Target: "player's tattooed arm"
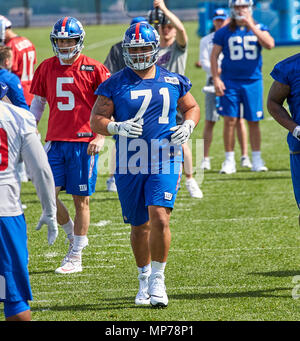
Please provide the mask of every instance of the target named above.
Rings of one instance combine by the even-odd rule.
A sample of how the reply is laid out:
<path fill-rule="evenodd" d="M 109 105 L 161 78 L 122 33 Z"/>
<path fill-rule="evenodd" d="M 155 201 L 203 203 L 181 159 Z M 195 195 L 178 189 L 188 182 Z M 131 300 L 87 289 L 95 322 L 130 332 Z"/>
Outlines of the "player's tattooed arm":
<path fill-rule="evenodd" d="M 109 135 L 107 131 L 107 126 L 110 121 L 111 123 L 113 112 L 114 114 L 114 105 L 113 101 L 109 98 L 105 96 L 98 96 L 98 97 L 94 105 L 92 110 L 90 119 L 91 129 L 96 133 L 103 135 Z"/>
<path fill-rule="evenodd" d="M 276 121 L 292 133 L 297 125 L 292 119 L 290 115 L 283 105 L 290 92 L 290 86 L 279 82 L 278 81 L 274 81 L 269 91 L 267 102 L 267 107 L 270 114 Z"/>
<path fill-rule="evenodd" d="M 114 106 L 113 101 L 109 98 L 105 96 L 98 96 L 97 100 L 96 101 L 92 110 L 92 114 L 96 115 L 97 116 L 102 116 L 107 118 L 110 119 L 114 111 Z"/>

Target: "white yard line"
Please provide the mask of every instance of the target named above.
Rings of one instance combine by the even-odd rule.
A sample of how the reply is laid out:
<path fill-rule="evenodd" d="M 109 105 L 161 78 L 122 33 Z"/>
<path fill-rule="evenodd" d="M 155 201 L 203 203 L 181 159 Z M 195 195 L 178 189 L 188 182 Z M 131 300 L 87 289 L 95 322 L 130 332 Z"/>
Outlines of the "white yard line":
<path fill-rule="evenodd" d="M 239 285 L 225 286 L 221 285 L 207 286 L 198 286 L 177 287 L 167 287 L 168 292 L 182 292 L 193 291 L 197 292 L 205 290 L 205 291 L 220 290 L 226 291 L 234 289 L 235 290 L 248 290 L 246 291 L 253 290 L 270 290 L 270 285 Z M 85 293 L 114 292 L 120 292 L 125 291 L 125 288 L 108 288 L 110 289 L 100 288 L 102 289 L 89 290 L 85 290 Z M 58 295 L 65 294 L 65 291 L 41 291 L 35 293 L 35 296 L 42 295 Z M 127 292 L 136 292 L 138 288 L 126 288 L 126 293 Z M 276 288 L 272 288 L 273 291 L 276 291 Z M 43 300 L 39 301 L 42 302 L 46 302 Z M 292 284 L 290 288 L 292 290 Z M 36 302 L 39 302 L 38 299 Z M 49 301 L 52 302 L 54 301 Z"/>
<path fill-rule="evenodd" d="M 265 221 L 283 219 L 290 219 L 290 217 L 284 216 L 275 216 L 271 217 L 245 217 L 227 218 L 208 219 L 193 219 L 192 221 L 193 223 L 204 222 L 217 222 L 244 221 L 250 221 L 248 220 L 255 221 Z M 182 217 L 178 217 L 178 219 L 182 219 Z M 174 219 L 176 219 L 176 217 L 171 218 Z"/>
<path fill-rule="evenodd" d="M 99 48 L 104 46 L 111 45 L 112 45 L 118 42 L 119 41 L 121 41 L 122 37 L 120 36 L 116 37 L 115 37 L 105 40 L 101 40 L 98 42 L 85 46 L 85 50 L 91 50 Z"/>

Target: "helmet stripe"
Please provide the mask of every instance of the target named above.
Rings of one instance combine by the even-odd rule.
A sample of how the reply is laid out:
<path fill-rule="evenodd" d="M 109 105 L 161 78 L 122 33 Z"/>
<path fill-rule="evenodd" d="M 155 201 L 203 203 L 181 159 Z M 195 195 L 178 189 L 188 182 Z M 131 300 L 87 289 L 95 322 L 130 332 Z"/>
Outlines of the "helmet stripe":
<path fill-rule="evenodd" d="M 140 23 L 137 23 L 135 31 L 135 37 L 136 41 L 139 41 L 139 35 L 140 27 Z"/>
<path fill-rule="evenodd" d="M 63 33 L 64 31 L 65 33 L 65 29 L 67 21 L 69 18 L 70 17 L 65 17 L 62 24 L 62 29 L 61 27 Z"/>

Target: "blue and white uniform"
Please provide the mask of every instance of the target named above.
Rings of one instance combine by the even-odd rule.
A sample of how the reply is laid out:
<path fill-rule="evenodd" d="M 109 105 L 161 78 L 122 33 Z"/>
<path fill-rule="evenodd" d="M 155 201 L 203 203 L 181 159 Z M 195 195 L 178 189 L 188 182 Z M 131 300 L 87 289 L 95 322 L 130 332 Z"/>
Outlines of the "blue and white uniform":
<path fill-rule="evenodd" d="M 261 53 L 262 47 L 259 43 L 256 35 L 250 30 L 243 26 L 237 26 L 233 31 L 228 24 L 215 33 L 213 40 L 214 44 L 221 46 L 224 57 L 221 66 L 222 70 L 221 77 L 226 88 L 224 96 L 221 95 L 219 113 L 224 116 L 240 117 L 241 113 L 240 104 L 243 104 L 243 117 L 249 121 L 258 121 L 263 119 L 263 97 L 262 66 L 262 57 Z M 264 31 L 268 30 L 267 27 L 261 24 L 257 24 L 260 30 Z"/>
<path fill-rule="evenodd" d="M 173 208 L 180 181 L 182 169 L 182 148 L 170 143 L 170 136 L 174 133 L 170 129 L 176 126 L 177 101 L 191 89 L 191 82 L 184 76 L 170 72 L 156 65 L 156 73 L 154 79 L 141 79 L 134 71 L 127 67 L 114 75 L 98 87 L 96 94 L 108 97 L 114 102 L 114 118 L 117 123 L 136 117 L 140 118 L 139 123 L 143 124 L 143 134 L 137 139 L 126 138 L 116 135 L 116 170 L 115 177 L 123 213 L 124 222 L 137 226 L 149 221 L 147 206 L 154 205 Z"/>
<path fill-rule="evenodd" d="M 287 101 L 292 118 L 299 126 L 300 124 L 300 95 L 299 97 L 300 89 L 300 54 L 296 54 L 276 64 L 271 73 L 272 78 L 277 81 L 290 87 L 290 92 L 287 98 Z M 289 147 L 290 153 L 290 161 L 291 173 L 295 197 L 297 204 L 300 210 L 300 141 L 293 136 L 290 131 L 287 136 L 287 142 Z"/>

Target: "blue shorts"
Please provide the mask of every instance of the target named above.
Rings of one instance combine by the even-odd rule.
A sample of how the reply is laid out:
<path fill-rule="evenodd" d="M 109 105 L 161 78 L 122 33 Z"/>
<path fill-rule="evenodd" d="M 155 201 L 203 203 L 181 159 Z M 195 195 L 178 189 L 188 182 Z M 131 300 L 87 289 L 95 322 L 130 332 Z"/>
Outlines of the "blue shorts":
<path fill-rule="evenodd" d="M 264 118 L 263 111 L 263 84 L 262 80 L 237 80 L 233 81 L 229 80 L 223 80 L 226 88 L 224 96 L 220 96 L 220 104 L 218 112 L 220 115 L 240 118 L 244 118 L 248 121 L 258 121 Z"/>
<path fill-rule="evenodd" d="M 0 296 L 0 301 L 4 302 L 4 304 L 20 306 L 19 302 L 27 302 L 28 300 L 32 300 L 32 295 L 29 278 L 28 265 L 27 233 L 27 230 L 24 215 L 20 215 L 15 217 L 0 217 Z M 16 315 L 15 310 L 10 315 Z M 25 304 L 22 309 L 27 310 Z"/>
<path fill-rule="evenodd" d="M 149 220 L 148 207 L 152 205 L 173 208 L 180 183 L 181 177 L 181 170 L 179 174 L 139 174 L 135 175 L 130 173 L 125 175 L 119 174 L 115 174 L 115 178 L 118 191 L 119 198 L 121 205 L 123 218 L 125 223 L 129 223 L 134 226 L 138 226 L 144 224 Z"/>
<path fill-rule="evenodd" d="M 70 142 L 52 141 L 50 148 L 47 152 L 49 164 L 50 164 L 54 178 L 56 187 L 61 187 L 69 194 L 83 196 L 91 196 L 95 191 L 97 176 L 98 153 L 94 156 L 92 156 L 87 154 L 88 142 Z"/>
<path fill-rule="evenodd" d="M 299 209 L 300 209 L 300 151 L 299 154 L 290 154 L 290 163 L 291 175 L 294 193 L 295 198 Z"/>

